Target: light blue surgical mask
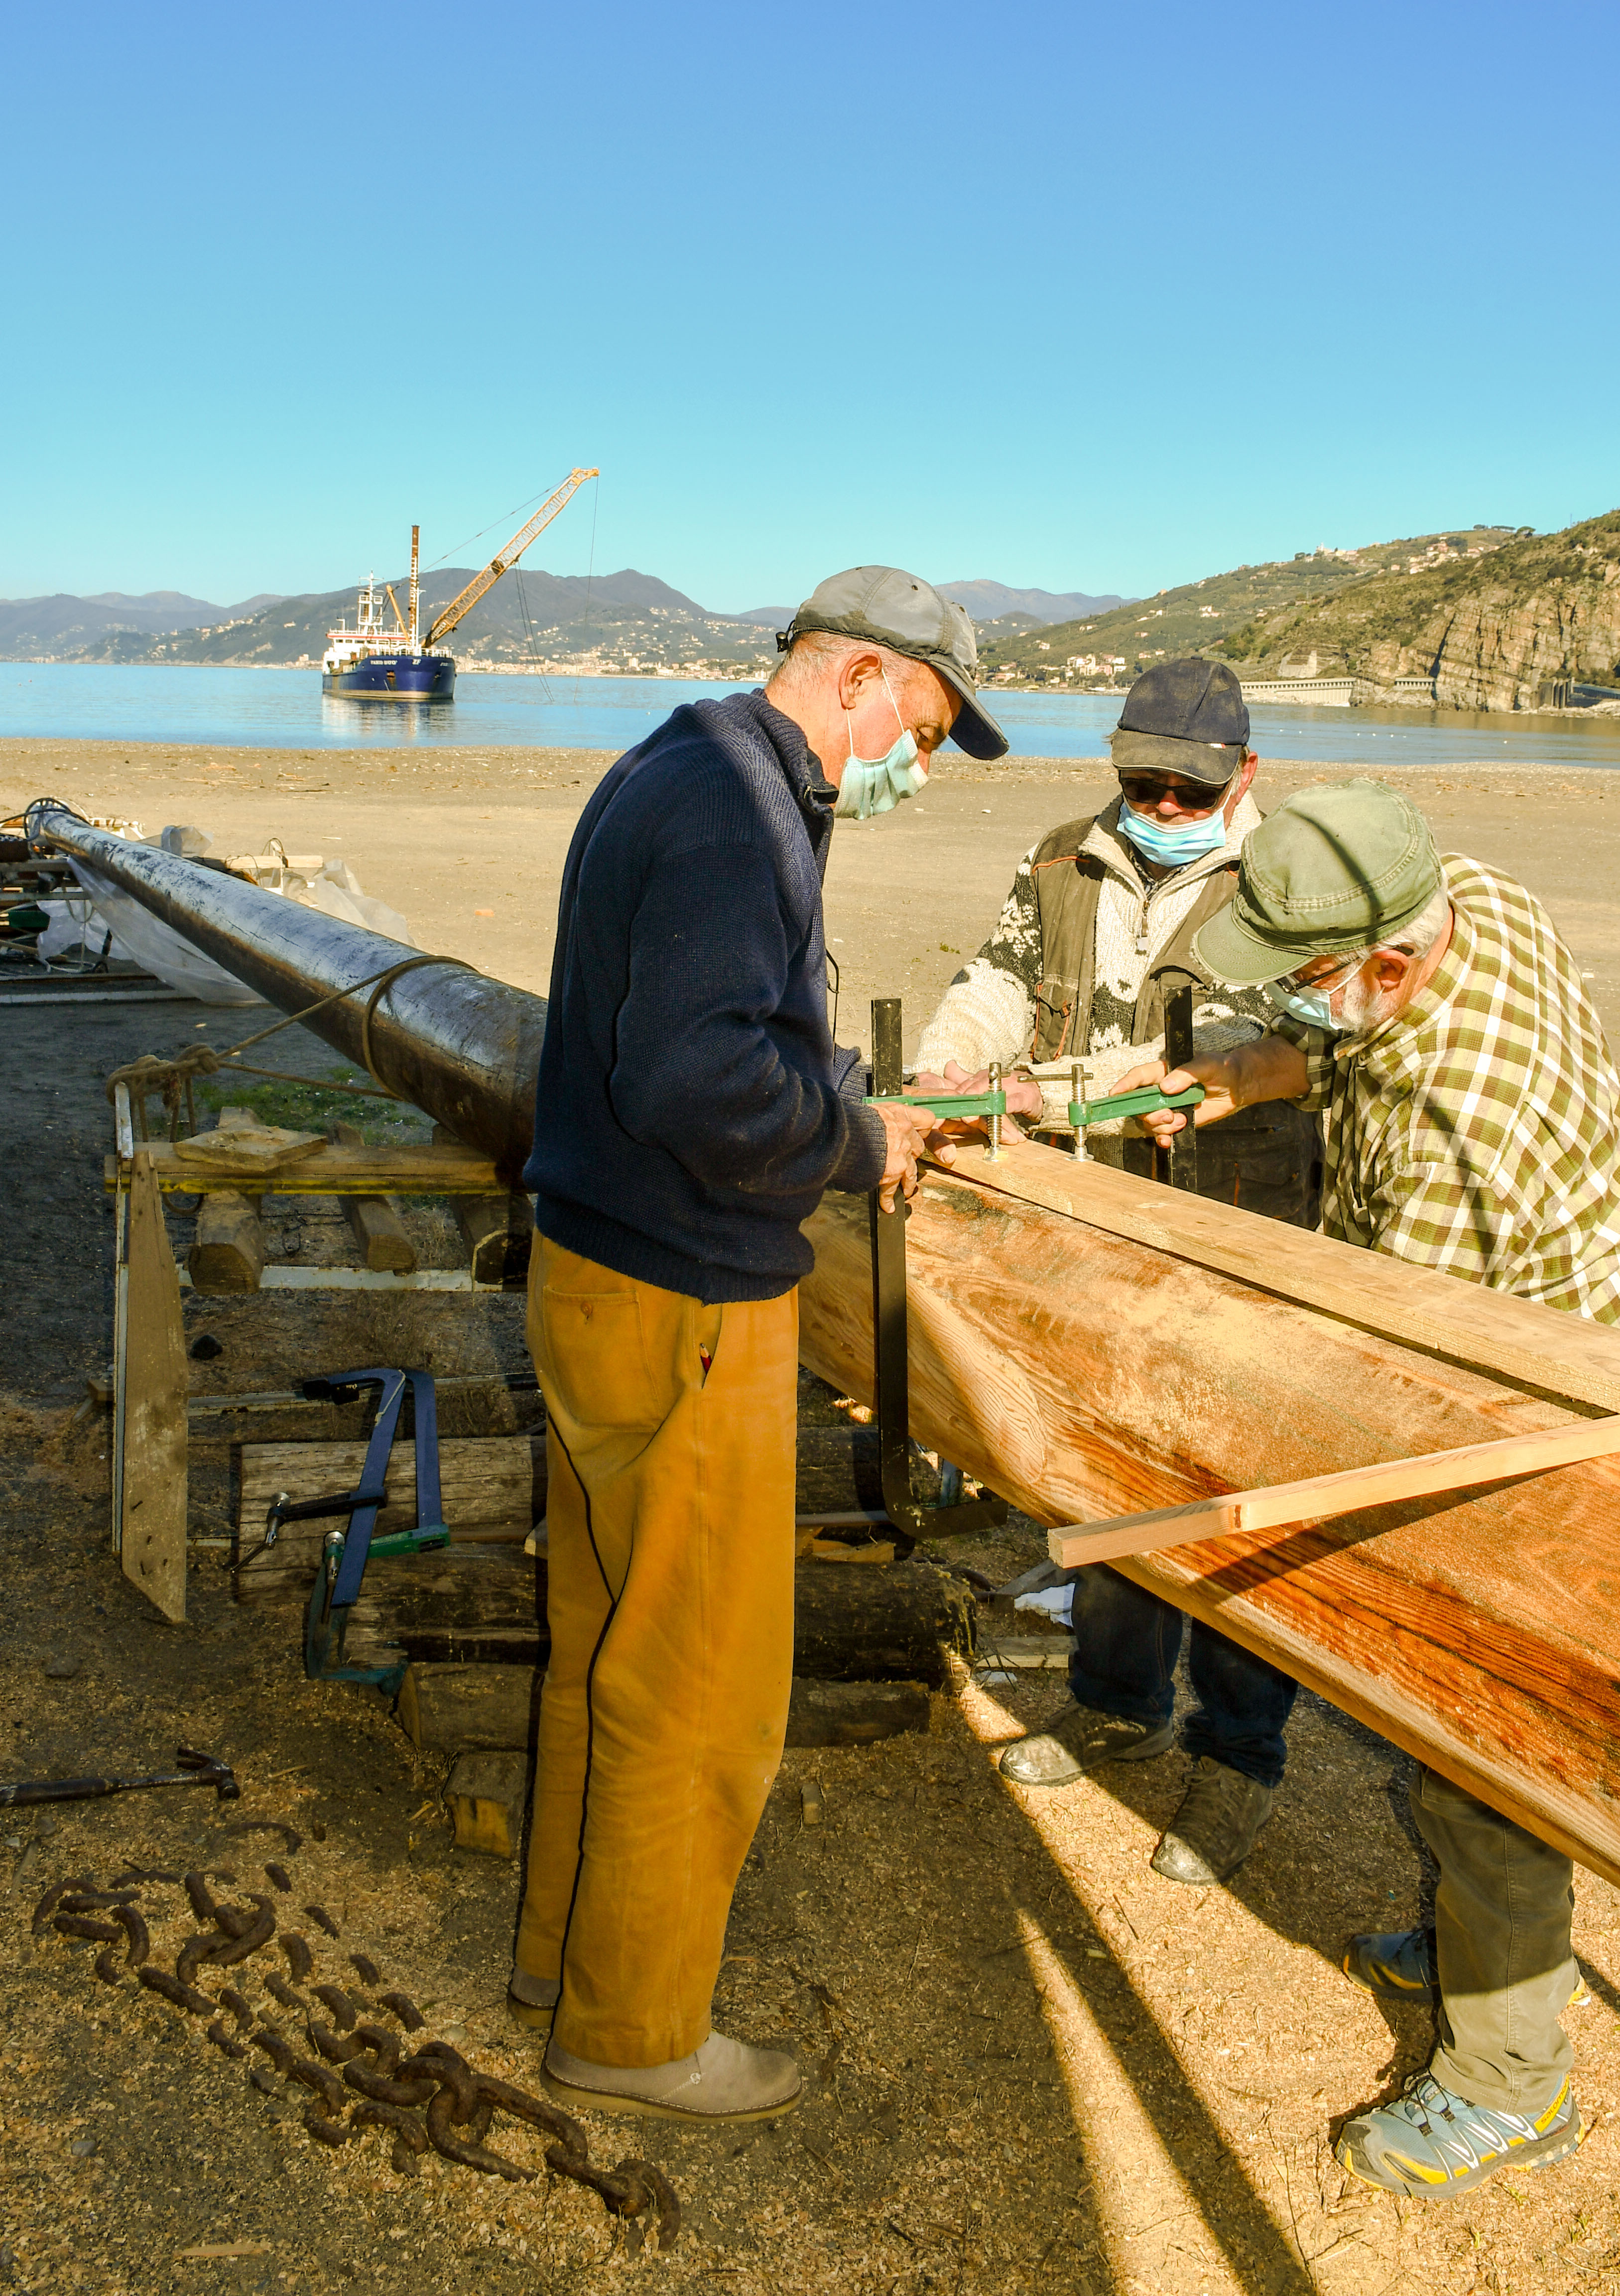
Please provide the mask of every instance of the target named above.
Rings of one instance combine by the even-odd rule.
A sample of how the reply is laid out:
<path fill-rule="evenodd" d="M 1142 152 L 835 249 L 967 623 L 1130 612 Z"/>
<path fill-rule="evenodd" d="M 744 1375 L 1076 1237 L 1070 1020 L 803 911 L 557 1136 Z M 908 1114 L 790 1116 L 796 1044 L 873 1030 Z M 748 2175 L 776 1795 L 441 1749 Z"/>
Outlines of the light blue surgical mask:
<path fill-rule="evenodd" d="M 1330 1032 L 1337 1032 L 1339 1026 L 1332 1015 L 1330 993 L 1317 989 L 1285 989 L 1279 982 L 1269 982 L 1263 985 L 1263 993 L 1273 1007 L 1304 1025 Z"/>
<path fill-rule="evenodd" d="M 905 726 L 884 671 L 880 673 L 900 729 L 900 735 L 884 756 L 874 760 L 856 756 L 853 747 L 851 714 L 845 709 L 849 749 L 834 808 L 835 816 L 865 819 L 890 810 L 921 790 L 927 781 L 926 768 L 921 764 L 915 737 Z"/>
<path fill-rule="evenodd" d="M 1178 869 L 1205 858 L 1225 847 L 1228 825 L 1220 805 L 1206 817 L 1180 823 L 1166 823 L 1155 816 L 1139 814 L 1122 797 L 1119 818 L 1120 830 L 1147 858 L 1162 865 Z"/>

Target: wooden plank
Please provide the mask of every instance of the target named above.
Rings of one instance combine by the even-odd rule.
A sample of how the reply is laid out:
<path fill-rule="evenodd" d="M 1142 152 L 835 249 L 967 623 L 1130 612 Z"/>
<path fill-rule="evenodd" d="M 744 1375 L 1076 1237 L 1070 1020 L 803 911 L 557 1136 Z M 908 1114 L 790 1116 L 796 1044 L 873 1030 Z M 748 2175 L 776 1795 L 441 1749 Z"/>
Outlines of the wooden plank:
<path fill-rule="evenodd" d="M 184 1620 L 186 1597 L 187 1374 L 177 1271 L 170 1250 L 150 1150 L 140 1148 L 132 1158 L 127 1272 L 120 1554 L 122 1570 L 167 1619 Z"/>
<path fill-rule="evenodd" d="M 997 1163 L 988 1165 L 974 1147 L 966 1147 L 954 1173 L 974 1185 L 1082 1220 L 1107 1233 L 1238 1278 L 1248 1284 L 1450 1361 L 1474 1365 L 1551 1395 L 1620 1412 L 1620 1329 L 1551 1310 L 1507 1293 L 1248 1214 L 1235 1207 L 1177 1192 L 1026 1141 L 1008 1139 Z"/>
<path fill-rule="evenodd" d="M 927 1174 L 909 1221 L 911 1431 L 1046 1525 L 1084 1523 L 1268 1485 L 1569 1424 L 1559 1394 L 1620 1400 L 1620 1332 L 1344 1246 L 1022 1143 L 1009 1143 L 1000 1168 L 967 1152 L 954 1175 Z M 1550 1842 L 1620 1883 L 1620 1460 L 1605 1456 L 1518 1480 L 1353 1513 L 1287 1536 L 1244 1532 L 1120 1559 L 1113 1566 L 1256 1652 Z M 865 1202 L 830 1194 L 805 1229 L 818 1262 L 800 1290 L 802 1360 L 846 1393 L 871 1399 L 871 1276 Z"/>
<path fill-rule="evenodd" d="M 363 1266 L 374 1272 L 409 1273 L 416 1269 L 416 1250 L 395 1208 L 384 1195 L 346 1195 L 340 1200 L 361 1251 Z M 329 1138 L 336 1144 L 347 1147 L 365 1147 L 358 1128 L 337 1121 L 327 1128 Z"/>
<path fill-rule="evenodd" d="M 519 1541 L 530 1529 L 534 1477 L 530 1437 L 527 1434 L 446 1439 L 440 1446 L 441 1499 L 451 1532 L 505 1530 Z M 267 1510 L 278 1492 L 286 1491 L 298 1502 L 357 1488 L 367 1446 L 354 1442 L 242 1444 L 238 1526 L 240 1548 L 244 1556 L 261 1539 Z M 320 1520 L 284 1526 L 275 1546 L 243 1566 L 239 1575 L 243 1592 L 308 1578 L 314 1571 L 330 1521 Z M 415 1444 L 407 1439 L 396 1439 L 385 1477 L 389 1497 L 376 1525 L 383 1532 L 412 1527 L 415 1519 Z"/>
<path fill-rule="evenodd" d="M 309 1160 L 281 1168 L 273 1176 L 277 1193 L 492 1195 L 502 1190 L 493 1160 L 477 1151 L 449 1144 L 349 1149 L 328 1145 Z M 257 1169 L 233 1169 L 228 1161 L 208 1165 L 182 1161 L 170 1144 L 153 1144 L 151 1152 L 158 1186 L 164 1191 L 210 1192 L 218 1189 L 262 1189 L 265 1175 Z M 118 1160 L 106 1160 L 104 1183 L 110 1190 L 121 1185 Z"/>
<path fill-rule="evenodd" d="M 1069 1569 L 1237 1532 L 1299 1527 L 1353 1511 L 1480 1486 L 1620 1452 L 1620 1415 L 1525 1435 L 1196 1501 L 1180 1507 L 1151 1511 L 1087 1526 L 1054 1529 L 1048 1535 L 1052 1561 Z"/>
<path fill-rule="evenodd" d="M 528 1804 L 530 1765 L 526 1753 L 519 1751 L 463 1751 L 455 1762 L 444 1786 L 444 1801 L 453 1822 L 455 1848 L 471 1852 L 512 1858 L 518 1855 Z"/>

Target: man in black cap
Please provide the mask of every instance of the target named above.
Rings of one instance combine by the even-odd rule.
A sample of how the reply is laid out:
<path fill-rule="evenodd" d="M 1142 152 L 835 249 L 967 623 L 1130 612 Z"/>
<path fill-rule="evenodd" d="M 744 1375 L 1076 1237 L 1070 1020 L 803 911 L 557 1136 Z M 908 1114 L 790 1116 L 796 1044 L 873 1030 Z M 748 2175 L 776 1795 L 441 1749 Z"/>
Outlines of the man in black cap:
<path fill-rule="evenodd" d="M 787 657 L 765 690 L 684 706 L 607 774 L 581 815 L 565 865 L 527 1184 L 537 1194 L 528 1332 L 547 1406 L 550 1661 L 540 1712 L 530 1857 L 509 2000 L 519 2022 L 549 2033 L 544 2081 L 565 2103 L 705 2126 L 776 2117 L 798 2103 L 802 2085 L 794 2058 L 715 2034 L 709 2016 L 731 1895 L 782 1753 L 792 1673 L 798 1281 L 813 1262 L 801 1229 L 826 1189 L 911 1193 L 931 1121 L 926 1107 L 868 1107 L 859 1055 L 831 1042 L 820 889 L 835 816 L 881 816 L 924 783 L 931 754 L 949 737 L 979 758 L 1002 754 L 1006 738 L 976 701 L 974 634 L 963 610 L 899 570 L 868 566 L 821 584 L 780 640 Z"/>
<path fill-rule="evenodd" d="M 991 1061 L 1054 1064 L 1052 1080 L 1009 1082 L 1007 1107 L 1047 1133 L 1068 1132 L 1069 1063 L 1084 1061 L 1097 1098 L 1163 1046 L 1167 998 L 1183 986 L 1193 988 L 1195 1047 L 1213 1053 L 1264 1035 L 1273 1017 L 1262 994 L 1218 981 L 1194 956 L 1193 936 L 1234 897 L 1242 840 L 1262 819 L 1248 793 L 1255 766 L 1239 682 L 1225 664 L 1191 657 L 1155 666 L 1133 684 L 1110 744 L 1121 796 L 1099 815 L 1065 823 L 1024 857 L 992 936 L 953 982 L 919 1042 L 917 1091 L 968 1089 Z M 1106 1759 L 1147 1759 L 1171 1746 L 1174 1669 L 1184 1625 L 1181 1612 L 1104 1565 L 1077 1571 L 1073 1590 L 1072 1705 L 1046 1730 L 1014 1744 L 1002 1759 L 1003 1774 L 1025 1786 L 1065 1786 Z M 1200 1887 L 1227 1877 L 1251 1849 L 1284 1770 L 1284 1731 L 1296 1685 L 1201 1622 L 1192 1625 L 1189 1671 L 1198 1702 L 1183 1726 L 1195 1766 L 1187 1797 L 1152 1859 L 1159 1874 Z M 1316 1120 L 1275 1101 L 1199 1136 L 1198 1192 L 1303 1227 L 1317 1225 L 1320 1165 Z M 1155 1171 L 1153 1142 L 1117 1125 L 1087 1129 L 1086 1153 L 1149 1178 Z"/>

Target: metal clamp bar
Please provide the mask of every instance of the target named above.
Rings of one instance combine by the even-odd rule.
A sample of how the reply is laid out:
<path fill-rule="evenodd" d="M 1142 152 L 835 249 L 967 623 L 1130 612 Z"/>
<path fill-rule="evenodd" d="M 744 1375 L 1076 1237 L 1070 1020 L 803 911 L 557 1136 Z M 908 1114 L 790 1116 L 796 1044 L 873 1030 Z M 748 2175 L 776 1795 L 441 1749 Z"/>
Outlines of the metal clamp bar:
<path fill-rule="evenodd" d="M 1079 1130 L 1098 1121 L 1139 1116 L 1164 1110 L 1194 1107 L 1205 1098 L 1205 1088 L 1201 1085 L 1194 1085 L 1182 1093 L 1167 1096 L 1157 1086 L 1144 1087 L 1087 1103 L 1071 1101 L 1068 1111 L 1069 1121 Z"/>

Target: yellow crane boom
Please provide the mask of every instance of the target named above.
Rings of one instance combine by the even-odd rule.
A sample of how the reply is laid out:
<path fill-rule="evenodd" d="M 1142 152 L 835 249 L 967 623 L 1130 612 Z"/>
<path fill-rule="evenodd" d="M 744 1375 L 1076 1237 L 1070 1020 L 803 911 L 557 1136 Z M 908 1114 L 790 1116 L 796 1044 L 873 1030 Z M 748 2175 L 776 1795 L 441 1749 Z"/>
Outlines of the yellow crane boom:
<path fill-rule="evenodd" d="M 519 558 L 542 530 L 556 517 L 582 483 L 599 475 L 598 470 L 576 468 L 479 574 L 434 619 L 421 640 L 425 648 L 446 637 Z"/>

